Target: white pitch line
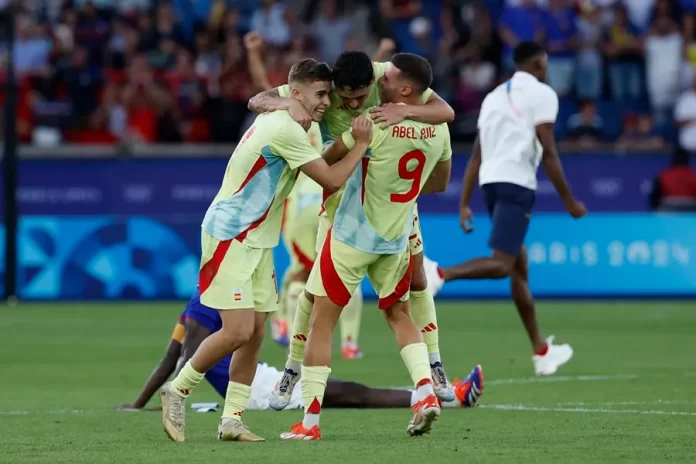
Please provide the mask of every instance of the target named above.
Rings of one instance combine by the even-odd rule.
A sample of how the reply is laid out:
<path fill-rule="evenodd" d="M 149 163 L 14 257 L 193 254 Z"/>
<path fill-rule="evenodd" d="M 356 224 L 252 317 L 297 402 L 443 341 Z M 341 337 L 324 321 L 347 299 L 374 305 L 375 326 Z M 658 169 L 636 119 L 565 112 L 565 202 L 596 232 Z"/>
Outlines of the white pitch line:
<path fill-rule="evenodd" d="M 623 380 L 632 380 L 638 378 L 638 375 L 632 374 L 625 375 L 594 375 L 572 376 L 549 376 L 541 377 L 519 378 L 499 379 L 485 380 L 483 385 L 499 385 L 516 384 L 539 383 L 571 382 L 584 381 L 600 381 Z"/>
<path fill-rule="evenodd" d="M 687 416 L 696 416 L 696 412 L 675 411 L 653 410 L 640 410 L 618 409 L 596 408 L 578 408 L 556 407 L 542 407 L 520 404 L 483 404 L 478 406 L 479 408 L 512 411 L 556 412 L 585 413 L 623 414 L 648 415 L 664 415 Z"/>
<path fill-rule="evenodd" d="M 656 399 L 658 400 L 646 401 L 633 401 L 611 402 L 569 402 L 559 403 L 558 406 L 618 406 L 641 405 L 689 405 L 696 404 L 696 401 L 680 400 L 666 400 Z"/>

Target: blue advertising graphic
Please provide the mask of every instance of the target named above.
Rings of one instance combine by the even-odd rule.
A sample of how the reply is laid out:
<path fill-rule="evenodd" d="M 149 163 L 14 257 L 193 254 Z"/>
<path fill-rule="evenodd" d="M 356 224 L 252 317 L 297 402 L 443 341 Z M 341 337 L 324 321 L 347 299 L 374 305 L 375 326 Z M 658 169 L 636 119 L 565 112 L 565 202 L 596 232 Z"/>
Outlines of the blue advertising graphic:
<path fill-rule="evenodd" d="M 112 216 L 75 217 L 57 216 L 33 216 L 22 219 L 20 224 L 19 275 L 20 297 L 26 299 L 171 299 L 188 297 L 195 287 L 197 280 L 200 228 L 198 220 L 162 220 L 144 217 L 119 218 Z M 564 214 L 535 214 L 526 243 L 529 250 L 531 286 L 536 296 L 617 296 L 696 295 L 696 215 L 594 214 L 576 222 Z M 476 215 L 475 231 L 467 236 L 461 233 L 456 215 L 423 215 L 421 220 L 427 256 L 443 265 L 449 265 L 489 253 L 486 242 L 490 225 L 486 215 Z M 490 281 L 457 282 L 446 284 L 441 293 L 445 297 L 492 297 L 509 295 L 509 281 Z M 275 252 L 277 272 L 282 273 L 289 262 L 282 245 Z M 369 296 L 373 292 L 366 282 L 363 287 Z"/>
<path fill-rule="evenodd" d="M 18 198 L 21 217 L 19 227 L 19 296 L 26 299 L 155 299 L 186 298 L 196 286 L 200 244 L 200 224 L 207 207 L 218 190 L 227 162 L 225 158 L 107 158 L 103 159 L 21 159 Z M 593 154 L 564 156 L 563 164 L 576 195 L 587 204 L 591 215 L 577 222 L 568 217 L 548 180 L 540 173 L 539 191 L 528 239 L 532 288 L 538 296 L 696 295 L 696 216 L 655 215 L 647 211 L 647 198 L 654 176 L 669 163 L 667 156 L 658 154 L 627 157 Z M 455 156 L 451 184 L 446 193 L 425 196 L 418 200 L 427 256 L 445 266 L 489 253 L 486 242 L 490 224 L 478 196 L 472 205 L 477 214 L 475 232 L 466 236 L 459 230 L 457 213 L 461 178 L 468 158 Z M 509 293 L 507 280 L 447 283 L 441 294 L 446 297 L 479 297 L 504 296 Z M 276 251 L 276 268 L 281 274 L 289 260 L 281 246 Z M 4 227 L 0 223 L 0 277 L 4 271 Z"/>
<path fill-rule="evenodd" d="M 164 216 L 172 214 L 190 214 L 201 217 L 218 190 L 227 162 L 225 158 L 142 158 L 118 159 L 21 159 L 18 198 L 21 215 L 91 215 L 96 214 Z M 568 155 L 563 157 L 565 170 L 576 195 L 594 212 L 635 212 L 648 210 L 647 196 L 654 178 L 668 163 L 666 155 L 642 155 L 629 158 L 613 155 Z M 452 213 L 457 211 L 461 180 L 467 161 L 466 156 L 454 156 L 453 161 L 452 180 L 447 191 L 441 194 L 425 196 L 418 202 L 422 213 Z M 535 212 L 563 212 L 563 207 L 549 181 L 541 171 Z M 471 207 L 478 211 L 485 211 L 477 192 Z"/>

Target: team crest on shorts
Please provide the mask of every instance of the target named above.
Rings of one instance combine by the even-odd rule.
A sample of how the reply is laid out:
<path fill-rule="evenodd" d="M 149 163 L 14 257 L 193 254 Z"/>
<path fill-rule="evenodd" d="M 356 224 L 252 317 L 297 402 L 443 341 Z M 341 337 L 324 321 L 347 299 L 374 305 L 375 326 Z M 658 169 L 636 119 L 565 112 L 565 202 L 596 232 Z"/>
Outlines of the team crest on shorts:
<path fill-rule="evenodd" d="M 234 300 L 237 301 L 241 301 L 242 299 L 242 290 L 239 288 L 235 288 L 233 291 Z"/>

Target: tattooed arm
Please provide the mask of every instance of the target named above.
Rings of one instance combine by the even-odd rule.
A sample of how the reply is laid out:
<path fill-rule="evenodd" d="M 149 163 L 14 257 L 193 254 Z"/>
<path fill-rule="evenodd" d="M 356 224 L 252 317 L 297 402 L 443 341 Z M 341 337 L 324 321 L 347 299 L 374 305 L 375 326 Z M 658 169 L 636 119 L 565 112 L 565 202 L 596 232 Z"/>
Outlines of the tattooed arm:
<path fill-rule="evenodd" d="M 309 129 L 313 120 L 311 116 L 298 100 L 291 98 L 282 98 L 277 88 L 262 92 L 253 97 L 249 100 L 248 107 L 249 110 L 258 114 L 281 110 L 287 110 L 292 118 L 302 126 L 305 130 Z"/>

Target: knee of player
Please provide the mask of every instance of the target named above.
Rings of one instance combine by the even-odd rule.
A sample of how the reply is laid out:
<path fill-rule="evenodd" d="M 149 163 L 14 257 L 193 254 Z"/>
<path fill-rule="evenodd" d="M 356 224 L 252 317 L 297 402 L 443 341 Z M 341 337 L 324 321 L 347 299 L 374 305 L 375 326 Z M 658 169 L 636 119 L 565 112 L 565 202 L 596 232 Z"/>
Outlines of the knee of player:
<path fill-rule="evenodd" d="M 400 322 L 404 320 L 410 320 L 410 316 L 408 311 L 408 307 L 404 302 L 400 302 L 384 310 L 384 316 L 388 324 L 391 326 Z"/>
<path fill-rule="evenodd" d="M 240 325 L 223 326 L 220 331 L 220 335 L 225 343 L 231 346 L 238 346 L 239 343 L 246 343 L 250 341 L 255 334 L 254 325 L 249 326 L 244 324 L 238 324 Z"/>
<path fill-rule="evenodd" d="M 427 287 L 427 280 L 424 269 L 421 267 L 415 267 L 414 270 L 410 286 L 410 291 L 424 291 Z"/>

